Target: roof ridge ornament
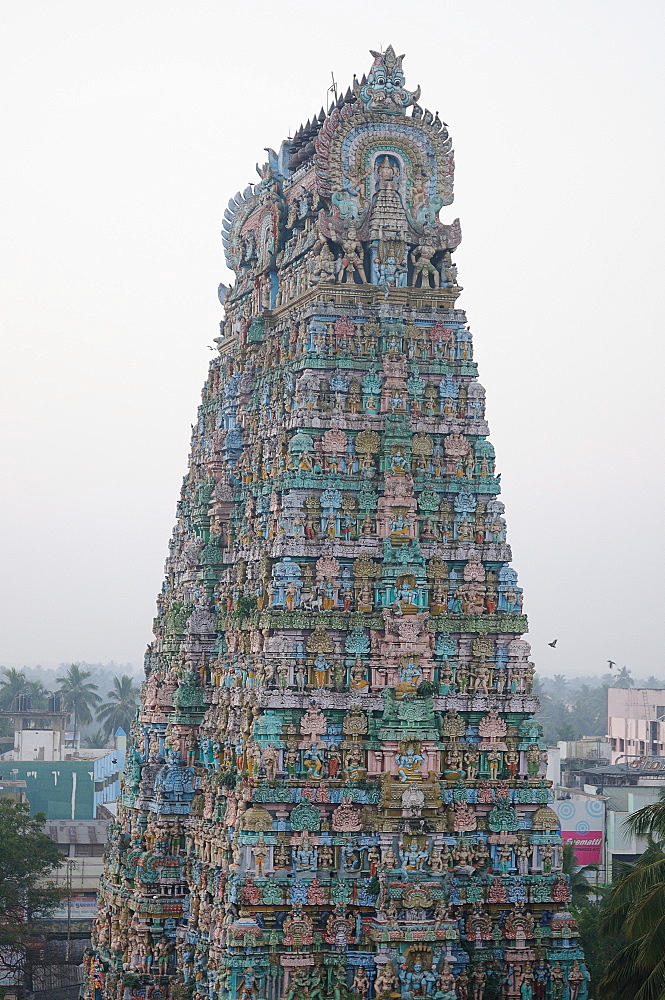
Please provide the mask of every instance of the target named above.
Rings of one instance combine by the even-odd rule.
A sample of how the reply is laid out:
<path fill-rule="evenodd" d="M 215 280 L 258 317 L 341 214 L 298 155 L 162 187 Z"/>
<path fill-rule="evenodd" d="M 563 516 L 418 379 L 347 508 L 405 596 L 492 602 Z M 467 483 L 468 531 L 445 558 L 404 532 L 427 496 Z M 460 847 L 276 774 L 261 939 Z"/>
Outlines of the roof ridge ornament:
<path fill-rule="evenodd" d="M 385 52 L 370 51 L 374 61 L 364 85 L 359 84 L 354 77 L 354 92 L 367 112 L 381 112 L 394 115 L 404 115 L 407 108 L 415 104 L 421 95 L 420 85 L 413 93 L 405 89 L 405 78 L 402 66 L 404 54 L 397 56 L 390 44 Z"/>

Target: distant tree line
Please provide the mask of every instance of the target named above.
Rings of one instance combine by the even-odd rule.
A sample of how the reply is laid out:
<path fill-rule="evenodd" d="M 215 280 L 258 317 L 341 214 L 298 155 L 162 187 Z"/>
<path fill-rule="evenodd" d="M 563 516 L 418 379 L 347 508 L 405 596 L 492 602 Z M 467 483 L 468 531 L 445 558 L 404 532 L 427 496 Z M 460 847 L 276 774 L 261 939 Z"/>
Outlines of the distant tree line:
<path fill-rule="evenodd" d="M 84 731 L 83 744 L 89 747 L 100 747 L 105 745 L 111 735 L 120 727 L 128 734 L 138 706 L 140 694 L 140 686 L 137 677 L 127 673 L 117 674 L 110 677 L 106 674 L 106 684 L 101 683 L 104 675 L 77 662 L 62 667 L 50 691 L 41 679 L 30 678 L 27 669 L 3 668 L 0 677 L 0 711 L 10 711 L 16 708 L 18 696 L 27 695 L 33 710 L 46 710 L 53 695 L 59 695 L 61 709 L 72 714 L 73 727 L 76 735 Z M 4 727 L 0 735 L 9 735 L 10 721 L 3 718 Z"/>
<path fill-rule="evenodd" d="M 615 672 L 608 672 L 600 676 L 570 678 L 558 673 L 552 677 L 536 676 L 533 692 L 539 697 L 540 707 L 537 718 L 543 727 L 546 742 L 553 746 L 560 740 L 575 740 L 585 736 L 601 738 L 607 734 L 607 692 L 609 688 L 632 688 L 665 689 L 665 678 L 650 677 L 634 680 L 630 669 L 623 667 Z"/>

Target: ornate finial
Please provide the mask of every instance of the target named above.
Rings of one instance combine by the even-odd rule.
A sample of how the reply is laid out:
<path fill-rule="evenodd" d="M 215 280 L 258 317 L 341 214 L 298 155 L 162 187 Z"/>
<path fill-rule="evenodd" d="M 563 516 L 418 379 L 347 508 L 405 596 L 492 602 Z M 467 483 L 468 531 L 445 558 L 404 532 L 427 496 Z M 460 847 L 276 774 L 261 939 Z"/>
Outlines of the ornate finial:
<path fill-rule="evenodd" d="M 369 51 L 375 59 L 366 81 L 360 85 L 354 80 L 354 92 L 363 105 L 365 111 L 380 112 L 403 115 L 408 107 L 416 103 L 420 96 L 421 91 L 419 85 L 415 92 L 409 92 L 404 88 L 405 78 L 402 66 L 403 54 L 398 56 L 391 45 L 383 52 Z"/>

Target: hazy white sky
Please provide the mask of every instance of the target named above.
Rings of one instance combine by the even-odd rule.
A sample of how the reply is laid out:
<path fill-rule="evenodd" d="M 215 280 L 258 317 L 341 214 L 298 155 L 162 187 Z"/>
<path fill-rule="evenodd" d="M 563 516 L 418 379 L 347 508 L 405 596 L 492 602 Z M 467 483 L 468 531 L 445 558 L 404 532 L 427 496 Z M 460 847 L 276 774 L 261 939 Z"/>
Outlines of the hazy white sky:
<path fill-rule="evenodd" d="M 423 86 L 422 102 L 449 123 L 456 150 L 456 198 L 442 221 L 461 216 L 464 239 L 456 257 L 488 407 L 516 567 L 523 585 L 537 665 L 544 673 L 603 671 L 608 657 L 642 675 L 663 673 L 663 356 L 665 5 L 659 0 L 443 0 L 432 4 L 267 1 L 246 5 L 198 0 L 21 0 L 0 2 L 0 257 L 1 529 L 0 665 L 51 664 L 72 660 L 140 662 L 151 625 L 195 412 L 221 313 L 215 290 L 225 275 L 219 229 L 228 198 L 255 178 L 254 163 L 324 104 L 332 70 L 343 89 L 370 67 L 368 49 L 391 44 L 406 54 L 407 87 Z"/>

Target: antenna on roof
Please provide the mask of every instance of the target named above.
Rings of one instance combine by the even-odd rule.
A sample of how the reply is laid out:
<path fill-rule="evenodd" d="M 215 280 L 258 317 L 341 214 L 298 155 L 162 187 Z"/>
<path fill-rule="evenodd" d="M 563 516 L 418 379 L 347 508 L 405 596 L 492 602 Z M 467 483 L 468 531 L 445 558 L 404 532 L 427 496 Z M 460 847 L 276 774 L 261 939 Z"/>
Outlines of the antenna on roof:
<path fill-rule="evenodd" d="M 328 88 L 327 93 L 328 94 L 332 93 L 334 98 L 334 103 L 336 104 L 338 99 L 338 95 L 337 84 L 334 77 L 334 73 L 332 70 L 331 73 L 332 85 Z"/>

